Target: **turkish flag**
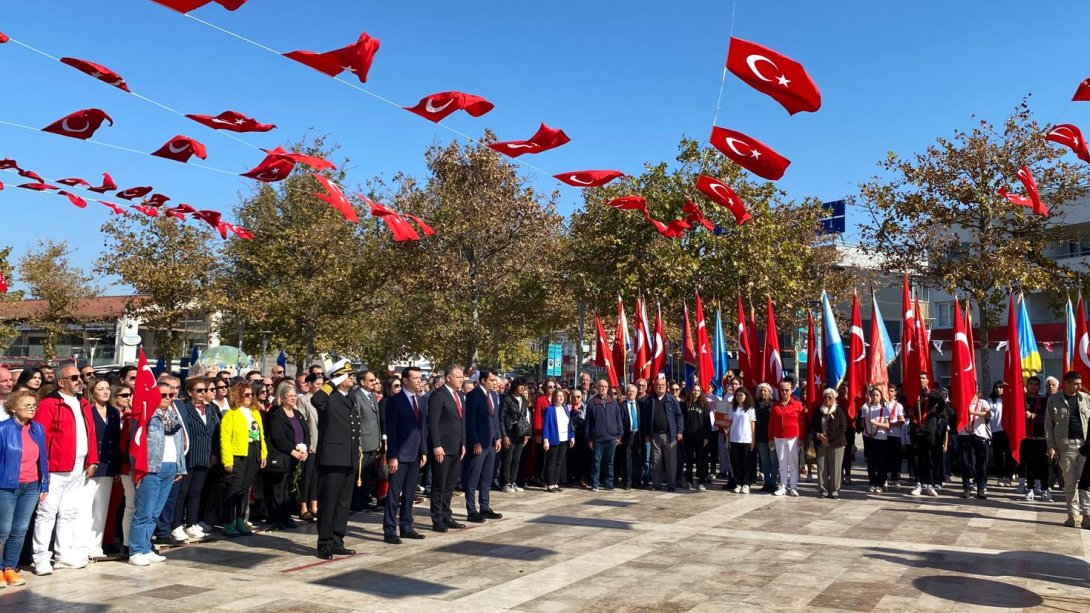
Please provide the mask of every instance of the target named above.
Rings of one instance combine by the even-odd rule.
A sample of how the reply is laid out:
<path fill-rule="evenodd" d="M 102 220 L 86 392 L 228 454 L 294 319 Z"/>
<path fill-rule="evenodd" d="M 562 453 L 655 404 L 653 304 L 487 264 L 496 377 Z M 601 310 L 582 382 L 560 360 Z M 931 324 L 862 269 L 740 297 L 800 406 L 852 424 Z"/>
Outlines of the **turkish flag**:
<path fill-rule="evenodd" d="M 1078 127 L 1071 124 L 1059 124 L 1049 131 L 1046 137 L 1046 140 L 1064 145 L 1071 149 L 1080 160 L 1090 163 L 1090 152 L 1087 143 Z"/>
<path fill-rule="evenodd" d="M 117 186 L 108 173 L 103 173 L 103 178 L 102 185 L 95 187 L 89 187 L 88 190 L 93 192 L 104 193 L 108 191 L 112 191 L 117 189 Z"/>
<path fill-rule="evenodd" d="M 818 368 L 818 363 L 814 356 L 814 352 L 817 344 L 813 321 L 812 314 L 808 312 L 807 347 L 807 372 L 805 385 L 806 397 L 806 401 L 805 405 L 809 410 L 821 405 L 821 394 L 822 390 L 819 389 L 817 372 Z"/>
<path fill-rule="evenodd" d="M 607 202 L 608 206 L 622 210 L 637 210 L 646 212 L 647 208 L 645 199 L 641 196 L 631 195 L 615 198 Z"/>
<path fill-rule="evenodd" d="M 213 2 L 213 0 L 152 0 L 155 2 L 184 14 L 188 12 L 204 6 Z M 218 4 L 230 11 L 233 11 L 245 4 L 247 0 L 214 0 Z"/>
<path fill-rule="evenodd" d="M 131 91 L 122 77 L 115 72 L 99 64 L 80 59 L 68 57 L 62 57 L 59 61 L 103 82 L 116 87 L 127 92 Z"/>
<path fill-rule="evenodd" d="M 333 208 L 341 213 L 345 220 L 355 223 L 358 221 L 358 214 L 352 205 L 345 196 L 337 184 L 320 174 L 313 174 L 313 177 L 322 185 L 326 192 L 325 194 L 317 193 L 313 195 L 329 204 Z"/>
<path fill-rule="evenodd" d="M 35 183 L 26 183 L 18 185 L 15 187 L 36 191 L 57 190 L 58 188 L 54 186 L 41 182 Z"/>
<path fill-rule="evenodd" d="M 218 228 L 221 218 L 221 214 L 219 211 L 211 210 L 199 210 L 192 213 L 193 218 L 204 221 L 214 228 Z"/>
<path fill-rule="evenodd" d="M 257 122 L 254 118 L 248 117 L 237 112 L 228 110 L 214 116 L 209 115 L 187 114 L 185 116 L 212 129 L 229 131 L 241 133 L 252 132 L 266 132 L 276 128 L 276 124 L 264 124 Z"/>
<path fill-rule="evenodd" d="M 287 178 L 295 167 L 295 161 L 281 155 L 276 155 L 268 154 L 261 163 L 252 169 L 240 175 L 246 177 L 269 183 L 280 181 Z"/>
<path fill-rule="evenodd" d="M 18 164 L 15 160 L 6 158 L 4 159 L 0 159 L 0 170 L 5 170 L 14 168 L 17 169 L 19 168 Z"/>
<path fill-rule="evenodd" d="M 714 231 L 716 226 L 711 221 L 706 219 L 701 209 L 690 200 L 687 200 L 683 206 L 683 210 L 686 214 L 685 222 L 690 225 L 698 223 L 702 225 L 709 231 Z"/>
<path fill-rule="evenodd" d="M 133 390 L 131 404 L 131 413 L 128 418 L 132 420 L 130 431 L 131 437 L 129 452 L 132 458 L 133 480 L 136 485 L 148 472 L 147 425 L 159 406 L 162 397 L 156 386 L 155 378 L 148 364 L 143 348 L 138 349 L 138 362 L 137 375 Z"/>
<path fill-rule="evenodd" d="M 372 38 L 365 32 L 360 35 L 357 42 L 342 48 L 327 52 L 319 53 L 303 50 L 288 52 L 284 56 L 304 64 L 329 76 L 335 76 L 347 69 L 358 77 L 361 83 L 365 83 L 374 57 L 380 46 L 379 40 Z"/>
<path fill-rule="evenodd" d="M 184 203 L 182 203 L 175 206 L 167 208 L 163 211 L 166 216 L 180 220 L 185 220 L 185 214 L 194 213 L 197 211 L 192 206 Z"/>
<path fill-rule="evenodd" d="M 763 143 L 739 132 L 714 126 L 710 141 L 712 145 L 732 161 L 760 177 L 772 181 L 780 179 L 791 162 Z"/>
<path fill-rule="evenodd" d="M 272 156 L 276 156 L 309 166 L 316 170 L 336 170 L 336 166 L 330 162 L 320 157 L 293 152 L 289 152 L 278 146 L 272 150 L 262 150 Z"/>
<path fill-rule="evenodd" d="M 1085 306 L 1080 295 L 1075 313 L 1075 349 L 1071 369 L 1079 373 L 1083 380 L 1083 389 L 1090 387 L 1090 328 L 1087 323 Z"/>
<path fill-rule="evenodd" d="M 654 334 L 652 338 L 652 344 L 651 369 L 649 383 L 657 379 L 662 372 L 666 361 L 666 356 L 664 334 L 664 329 L 661 314 L 661 307 L 657 305 Z"/>
<path fill-rule="evenodd" d="M 745 209 L 744 204 L 731 188 L 717 179 L 704 175 L 699 175 L 696 185 L 697 189 L 703 193 L 714 202 L 728 209 L 735 218 L 738 225 L 742 225 L 753 217 Z"/>
<path fill-rule="evenodd" d="M 203 160 L 207 158 L 206 147 L 201 143 L 189 137 L 182 135 L 176 135 L 161 147 L 149 155 L 151 155 L 168 159 L 184 163 L 188 161 L 190 157 L 195 156 Z"/>
<path fill-rule="evenodd" d="M 8 290 L 8 285 L 6 280 L 6 276 L 2 273 L 0 273 L 0 294 L 6 294 Z"/>
<path fill-rule="evenodd" d="M 1079 84 L 1071 101 L 1090 101 L 1090 78 L 1087 78 Z"/>
<path fill-rule="evenodd" d="M 774 317 L 772 297 L 767 298 L 767 324 L 764 347 L 764 358 L 767 362 L 764 371 L 764 382 L 769 384 L 776 388 L 783 377 L 783 367 L 777 329 Z"/>
<path fill-rule="evenodd" d="M 595 314 L 596 332 L 596 350 L 594 364 L 605 369 L 608 381 L 611 386 L 616 386 L 619 382 L 617 374 L 612 364 L 611 354 L 603 325 L 599 316 Z"/>
<path fill-rule="evenodd" d="M 691 226 L 688 222 L 682 219 L 677 219 L 673 220 L 667 224 L 653 218 L 650 213 L 645 211 L 645 218 L 662 236 L 673 239 L 681 237 Z"/>
<path fill-rule="evenodd" d="M 79 208 L 86 208 L 87 202 L 81 197 L 66 191 L 62 190 L 58 191 L 58 195 L 62 195 L 66 196 L 71 203 L 75 206 Z"/>
<path fill-rule="evenodd" d="M 1041 201 L 1037 184 L 1028 167 L 1022 166 L 1017 175 L 1026 190 L 1026 196 L 1008 193 L 1008 189 L 1005 185 L 998 190 L 998 195 L 1015 204 L 1030 208 L 1034 213 L 1048 218 L 1049 214 L 1047 207 Z"/>
<path fill-rule="evenodd" d="M 4 188 L 4 185 L 1 181 L 0 183 L 0 190 L 1 192 Z"/>
<path fill-rule="evenodd" d="M 973 361 L 973 349 L 970 344 L 960 306 L 960 300 L 955 300 L 952 358 L 951 365 L 951 380 L 950 401 L 955 411 L 959 432 L 964 431 L 965 426 L 970 423 L 969 412 L 969 406 L 976 394 L 976 376 Z"/>
<path fill-rule="evenodd" d="M 372 216 L 382 218 L 386 224 L 392 235 L 395 242 L 415 241 L 420 239 L 419 235 L 405 219 L 397 213 L 365 197 L 361 196 L 362 199 L 370 205 L 370 212 Z"/>
<path fill-rule="evenodd" d="M 859 308 L 858 296 L 854 295 L 852 304 L 851 323 L 849 331 L 848 363 L 847 379 L 849 400 L 848 407 L 848 418 L 854 421 L 866 398 L 867 361 L 866 361 L 864 335 Z"/>
<path fill-rule="evenodd" d="M 748 327 L 745 317 L 743 302 L 739 293 L 737 299 L 738 361 L 745 387 L 753 391 L 761 381 L 756 372 L 757 365 L 752 358 Z"/>
<path fill-rule="evenodd" d="M 636 322 L 634 357 L 634 363 L 632 379 L 642 378 L 650 381 L 651 361 L 651 349 L 648 331 L 648 323 L 645 317 L 643 304 L 641 299 L 637 298 L 635 314 Z"/>
<path fill-rule="evenodd" d="M 159 214 L 159 209 L 155 207 L 141 204 L 136 204 L 131 207 L 149 217 L 157 217 Z"/>
<path fill-rule="evenodd" d="M 159 207 L 166 203 L 170 198 L 164 195 L 158 193 L 154 193 L 149 197 L 144 200 L 141 204 L 149 205 L 150 206 Z"/>
<path fill-rule="evenodd" d="M 910 293 L 909 282 L 907 276 L 903 279 L 902 314 L 901 360 L 903 393 L 907 401 L 906 404 L 914 406 L 921 392 L 920 377 L 920 359 L 917 318 L 918 314 L 913 308 Z"/>
<path fill-rule="evenodd" d="M 773 98 L 778 102 L 792 115 L 801 111 L 814 112 L 821 107 L 821 95 L 816 86 L 801 64 L 764 46 L 738 38 L 731 38 L 726 65 L 727 69 L 756 90 Z"/>
<path fill-rule="evenodd" d="M 0 44 L 7 43 L 10 39 L 9 37 L 2 32 L 0 32 Z"/>
<path fill-rule="evenodd" d="M 423 98 L 414 107 L 402 107 L 406 110 L 434 122 L 438 122 L 458 110 L 462 110 L 474 117 L 480 117 L 493 109 L 494 105 L 483 97 L 456 91 L 449 91 L 432 94 Z"/>
<path fill-rule="evenodd" d="M 116 204 L 110 202 L 104 201 L 99 200 L 98 202 L 109 208 L 116 214 L 123 215 L 127 214 L 123 208 Z"/>
<path fill-rule="evenodd" d="M 1020 461 L 1020 451 L 1022 442 L 1025 437 L 1026 420 L 1020 408 L 1025 407 L 1024 389 L 1025 379 L 1023 374 L 1018 325 L 1018 317 L 1013 293 L 1010 293 L 1007 331 L 1007 348 L 1003 374 L 1004 386 L 1002 395 L 1003 407 L 1016 409 L 1002 412 L 1002 426 L 1007 435 L 1011 455 L 1016 463 Z"/>
<path fill-rule="evenodd" d="M 915 299 L 915 306 L 914 311 L 916 315 L 915 322 L 917 328 L 916 335 L 918 342 L 918 353 L 920 364 L 920 372 L 926 372 L 929 376 L 929 382 L 935 383 L 933 365 L 931 357 L 931 351 L 930 336 L 926 326 L 925 318 L 920 316 L 922 312 L 918 298 Z"/>
<path fill-rule="evenodd" d="M 545 123 L 541 123 L 539 129 L 530 139 L 522 141 L 510 141 L 491 143 L 487 145 L 491 149 L 511 157 L 518 157 L 524 154 L 537 154 L 560 146 L 570 142 L 570 138 L 562 130 L 550 128 Z"/>
<path fill-rule="evenodd" d="M 95 108 L 90 108 L 74 112 L 50 124 L 41 130 L 78 139 L 89 139 L 101 125 L 103 121 L 108 121 L 110 126 L 114 125 L 112 119 L 102 110 Z"/>
<path fill-rule="evenodd" d="M 585 170 L 583 171 L 574 171 L 553 175 L 553 177 L 564 183 L 575 187 L 584 188 L 598 187 L 606 184 L 618 178 L 625 176 L 622 172 L 614 170 Z"/>
<path fill-rule="evenodd" d="M 619 376 L 619 380 L 624 380 L 627 369 L 627 352 L 630 347 L 627 321 L 620 295 L 618 295 L 617 302 L 618 317 L 613 344 L 613 364 Z"/>
<path fill-rule="evenodd" d="M 695 293 L 696 339 L 697 362 L 701 392 L 706 394 L 714 379 L 714 366 L 711 345 L 706 325 L 703 305 L 698 290 Z"/>
<path fill-rule="evenodd" d="M 77 186 L 81 186 L 87 188 L 91 188 L 90 183 L 80 178 L 67 178 L 56 181 L 56 183 L 73 187 Z"/>
<path fill-rule="evenodd" d="M 229 231 L 238 237 L 243 240 L 251 240 L 255 237 L 251 232 L 244 228 L 228 222 L 220 221 L 218 229 L 222 237 L 226 238 L 227 231 Z"/>
<path fill-rule="evenodd" d="M 19 176 L 33 180 L 40 183 L 44 182 L 44 179 L 37 173 L 31 170 L 23 169 L 19 169 L 17 172 Z"/>
<path fill-rule="evenodd" d="M 116 197 L 128 200 L 133 200 L 137 198 L 141 198 L 152 192 L 153 187 L 148 186 L 142 186 L 140 187 L 129 188 L 115 194 Z"/>
<path fill-rule="evenodd" d="M 412 214 L 404 213 L 403 216 L 409 218 L 415 223 L 416 223 L 422 233 L 426 236 L 431 236 L 436 233 L 434 229 L 420 218 Z"/>

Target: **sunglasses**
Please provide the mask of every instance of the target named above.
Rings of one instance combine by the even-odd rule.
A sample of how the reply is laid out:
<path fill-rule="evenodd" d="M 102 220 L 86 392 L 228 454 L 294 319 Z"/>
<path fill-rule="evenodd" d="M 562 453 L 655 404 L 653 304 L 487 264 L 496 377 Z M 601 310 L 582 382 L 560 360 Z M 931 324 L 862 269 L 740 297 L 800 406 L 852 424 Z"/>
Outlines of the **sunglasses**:
<path fill-rule="evenodd" d="M 207 388 L 194 388 L 193 391 L 195 393 L 205 393 L 207 390 Z"/>
<path fill-rule="evenodd" d="M 224 385 L 219 385 L 215 386 L 215 389 L 219 390 L 223 390 L 228 389 L 228 386 Z"/>
<path fill-rule="evenodd" d="M 132 394 L 130 393 L 120 393 L 116 395 L 116 397 L 121 398 L 128 398 L 132 396 Z"/>
<path fill-rule="evenodd" d="M 78 375 L 72 375 L 68 377 L 65 378 L 73 382 L 80 382 L 82 379 L 81 375 L 76 374 Z"/>
<path fill-rule="evenodd" d="M 248 393 L 243 393 L 242 396 L 244 398 L 250 398 L 254 395 L 252 393 L 246 392 Z"/>
<path fill-rule="evenodd" d="M 168 398 L 177 398 L 178 394 L 176 393 L 172 393 L 165 395 Z"/>

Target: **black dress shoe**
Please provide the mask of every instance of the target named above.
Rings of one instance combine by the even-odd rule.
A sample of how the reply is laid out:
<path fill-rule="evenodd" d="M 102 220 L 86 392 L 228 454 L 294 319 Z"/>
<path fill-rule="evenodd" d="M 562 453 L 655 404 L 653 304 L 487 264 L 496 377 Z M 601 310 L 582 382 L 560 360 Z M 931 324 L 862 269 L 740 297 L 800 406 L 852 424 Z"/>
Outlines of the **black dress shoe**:
<path fill-rule="evenodd" d="M 436 532 L 444 533 L 448 531 L 448 526 L 444 523 L 433 523 L 432 530 Z"/>
<path fill-rule="evenodd" d="M 333 558 L 333 554 L 331 550 L 327 549 L 319 549 L 317 556 L 321 559 L 325 560 L 329 560 Z"/>
<path fill-rule="evenodd" d="M 467 521 L 473 523 L 484 523 L 487 519 L 481 514 L 479 513 L 467 514 Z"/>
<path fill-rule="evenodd" d="M 448 528 L 461 529 L 465 528 L 466 526 L 452 519 L 447 519 L 444 523 Z"/>
<path fill-rule="evenodd" d="M 345 548 L 344 546 L 336 546 L 332 548 L 332 553 L 338 555 L 355 555 L 356 551 L 352 549 Z"/>
<path fill-rule="evenodd" d="M 404 531 L 401 533 L 401 537 L 404 538 L 417 540 L 421 540 L 425 538 L 424 535 L 419 533 L 414 530 L 410 530 L 408 531 Z"/>
<path fill-rule="evenodd" d="M 384 536 L 384 542 L 388 544 L 397 545 L 402 543 L 402 539 L 395 535 L 388 535 L 390 534 Z"/>
<path fill-rule="evenodd" d="M 480 514 L 487 519 L 502 519 L 502 514 L 495 512 L 491 509 L 486 509 L 482 511 L 481 510 Z"/>

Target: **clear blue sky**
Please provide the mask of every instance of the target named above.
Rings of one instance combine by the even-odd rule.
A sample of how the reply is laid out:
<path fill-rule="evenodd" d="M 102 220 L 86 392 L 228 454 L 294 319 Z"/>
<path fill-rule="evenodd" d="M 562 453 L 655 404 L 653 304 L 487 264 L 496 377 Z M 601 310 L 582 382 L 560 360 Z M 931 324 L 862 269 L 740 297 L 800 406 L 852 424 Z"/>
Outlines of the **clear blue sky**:
<path fill-rule="evenodd" d="M 363 30 L 382 41 L 366 87 L 405 106 L 432 92 L 456 89 L 488 97 L 497 108 L 479 120 L 457 113 L 444 122 L 475 136 L 490 127 L 504 140 L 528 138 L 542 121 L 565 130 L 573 141 L 558 150 L 523 158 L 551 173 L 607 167 L 638 174 L 644 161 L 672 160 L 682 134 L 704 139 L 709 135 L 731 23 L 731 2 L 702 0 L 680 2 L 557 0 L 550 2 L 397 2 L 253 0 L 233 14 L 213 4 L 192 13 L 278 50 L 328 50 L 353 42 Z M 779 105 L 728 75 L 719 124 L 759 137 L 793 161 L 780 185 L 793 197 L 817 196 L 827 201 L 851 195 L 889 149 L 908 155 L 958 127 L 971 127 L 970 114 L 999 121 L 1028 93 L 1040 121 L 1075 123 L 1090 131 L 1090 104 L 1068 102 L 1078 82 L 1090 75 L 1086 41 L 1090 2 L 1020 2 L 766 2 L 738 1 L 733 34 L 766 45 L 803 62 L 823 93 L 823 109 L 790 117 Z M 187 113 L 216 114 L 229 108 L 280 126 L 270 133 L 242 136 L 263 148 L 287 143 L 312 130 L 331 134 L 351 161 L 350 187 L 376 175 L 423 172 L 423 148 L 454 135 L 422 119 L 384 104 L 305 67 L 256 48 L 144 0 L 92 3 L 74 0 L 9 3 L 0 19 L 0 31 L 57 56 L 72 56 L 104 64 L 123 75 L 135 91 Z M 260 160 L 258 152 L 15 45 L 0 45 L 0 119 L 41 127 L 79 108 L 98 107 L 112 115 L 117 124 L 99 131 L 97 139 L 151 152 L 177 133 L 192 136 L 209 146 L 208 165 L 243 172 Z M 120 186 L 151 185 L 177 202 L 228 211 L 252 181 L 59 137 L 0 125 L 0 157 L 11 157 L 49 179 L 78 175 L 94 182 L 108 170 Z M 96 204 L 79 211 L 59 197 L 12 189 L 20 177 L 0 172 L 7 189 L 0 193 L 0 245 L 14 246 L 14 260 L 39 238 L 65 239 L 78 249 L 77 262 L 89 266 L 103 247 L 98 227 L 110 211 Z M 563 213 L 581 204 L 579 190 L 561 186 Z M 558 185 L 550 178 L 532 175 L 535 185 L 549 192 Z"/>

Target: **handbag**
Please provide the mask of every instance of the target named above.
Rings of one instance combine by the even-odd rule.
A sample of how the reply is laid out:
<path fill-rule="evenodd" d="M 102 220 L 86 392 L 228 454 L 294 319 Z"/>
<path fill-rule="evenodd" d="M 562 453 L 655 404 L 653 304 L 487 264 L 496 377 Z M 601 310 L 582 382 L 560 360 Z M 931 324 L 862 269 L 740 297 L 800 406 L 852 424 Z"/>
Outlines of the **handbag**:
<path fill-rule="evenodd" d="M 389 480 L 389 471 L 387 462 L 384 454 L 382 454 L 375 460 L 375 474 L 378 480 Z"/>
<path fill-rule="evenodd" d="M 267 473 L 275 474 L 286 473 L 288 469 L 288 456 L 281 454 L 271 454 L 267 456 L 265 468 L 263 470 Z"/>
<path fill-rule="evenodd" d="M 807 440 L 805 448 L 805 458 L 808 464 L 815 463 L 817 459 L 816 440 L 812 437 L 807 437 Z"/>

